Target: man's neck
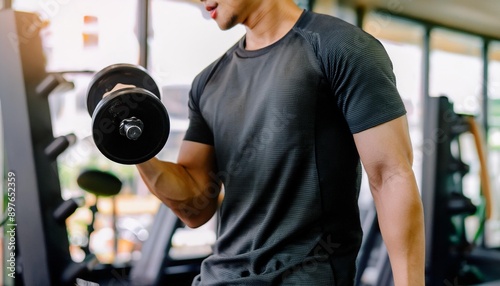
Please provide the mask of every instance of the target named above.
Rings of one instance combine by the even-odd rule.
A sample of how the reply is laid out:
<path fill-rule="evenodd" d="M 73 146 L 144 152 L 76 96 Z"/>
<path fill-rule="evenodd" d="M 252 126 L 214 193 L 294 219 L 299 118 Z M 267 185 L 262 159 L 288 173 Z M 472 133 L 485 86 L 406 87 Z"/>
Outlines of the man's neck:
<path fill-rule="evenodd" d="M 264 4 L 248 17 L 244 24 L 246 28 L 246 44 L 245 49 L 250 50 L 257 50 L 273 44 L 287 34 L 293 27 L 302 13 L 302 9 L 297 6 L 293 1 L 289 0 L 290 1 L 263 1 Z"/>

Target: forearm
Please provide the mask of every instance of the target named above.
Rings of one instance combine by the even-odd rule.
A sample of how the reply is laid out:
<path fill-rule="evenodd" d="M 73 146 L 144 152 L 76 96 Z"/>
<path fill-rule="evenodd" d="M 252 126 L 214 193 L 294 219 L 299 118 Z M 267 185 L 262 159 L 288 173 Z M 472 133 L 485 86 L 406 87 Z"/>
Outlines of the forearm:
<path fill-rule="evenodd" d="M 191 227 L 196 227 L 201 225 L 210 219 L 217 209 L 217 200 L 219 189 L 219 185 L 205 178 L 200 178 L 190 172 L 188 168 L 179 164 L 162 161 L 154 158 L 146 162 L 137 165 L 140 176 L 150 191 L 154 195 L 167 206 L 187 225 Z"/>
<path fill-rule="evenodd" d="M 376 205 L 379 223 L 382 235 L 388 251 L 395 283 L 396 286 L 405 285 L 424 285 L 425 275 L 425 249 L 424 226 L 423 209 L 415 180 L 412 172 L 392 176 L 381 184 L 378 188 L 372 187 L 372 191 Z"/>

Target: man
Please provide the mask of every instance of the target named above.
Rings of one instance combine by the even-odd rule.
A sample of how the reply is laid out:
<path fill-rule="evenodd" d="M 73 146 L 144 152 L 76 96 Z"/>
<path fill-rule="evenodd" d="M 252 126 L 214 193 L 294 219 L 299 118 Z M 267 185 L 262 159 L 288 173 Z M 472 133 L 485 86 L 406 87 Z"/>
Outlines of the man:
<path fill-rule="evenodd" d="M 360 159 L 368 175 L 384 240 L 388 249 L 396 285 L 424 285 L 424 246 L 422 206 L 412 170 L 412 152 L 404 107 L 397 91 L 390 61 L 380 43 L 359 29 L 336 18 L 301 10 L 292 0 L 202 0 L 208 13 L 224 31 L 242 23 L 247 29 L 243 39 L 197 76 L 193 83 L 189 101 L 190 123 L 176 163 L 161 161 L 155 158 L 138 165 L 139 172 L 152 193 L 175 212 L 188 227 L 199 227 L 219 211 L 220 227 L 213 254 L 203 262 L 200 275 L 195 278 L 192 285 L 353 285 L 355 273 L 355 261 L 362 237 L 357 203 L 361 171 Z M 218 197 L 222 185 L 224 189 L 224 201 L 219 206 Z"/>

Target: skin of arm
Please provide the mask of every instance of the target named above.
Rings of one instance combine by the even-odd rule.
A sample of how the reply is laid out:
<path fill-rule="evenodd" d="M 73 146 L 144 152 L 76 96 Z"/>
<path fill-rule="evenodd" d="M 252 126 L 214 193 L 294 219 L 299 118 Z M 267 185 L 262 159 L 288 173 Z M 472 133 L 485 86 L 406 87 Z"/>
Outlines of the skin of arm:
<path fill-rule="evenodd" d="M 183 141 L 180 149 L 177 163 L 168 162 L 153 158 L 143 163 L 136 165 L 142 179 L 150 191 L 154 195 L 167 206 L 189 227 L 194 228 L 202 225 L 212 217 L 217 209 L 221 184 L 216 175 L 215 153 L 213 146 L 203 144 L 189 141 Z"/>
<path fill-rule="evenodd" d="M 425 275 L 425 245 L 423 209 L 418 189 L 412 168 L 413 156 L 406 115 L 353 135 L 363 165 L 367 173 L 371 192 L 373 196 L 383 240 L 387 248 L 393 272 L 394 281 L 396 286 L 411 285 L 424 285 Z"/>

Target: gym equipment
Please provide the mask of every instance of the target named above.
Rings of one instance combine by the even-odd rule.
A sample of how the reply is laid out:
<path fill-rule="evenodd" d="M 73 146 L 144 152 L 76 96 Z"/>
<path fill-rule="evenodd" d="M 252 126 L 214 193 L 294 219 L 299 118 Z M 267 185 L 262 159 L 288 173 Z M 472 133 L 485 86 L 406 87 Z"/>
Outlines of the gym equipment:
<path fill-rule="evenodd" d="M 62 136 L 55 138 L 44 150 L 45 155 L 52 160 L 54 160 L 70 146 L 74 144 L 75 143 L 77 139 L 75 135 L 73 134 L 67 134 L 69 135 Z"/>
<path fill-rule="evenodd" d="M 83 265 L 72 261 L 69 251 L 69 244 L 66 226 L 55 220 L 53 213 L 64 201 L 61 196 L 61 190 L 57 163 L 45 153 L 47 145 L 55 140 L 53 132 L 47 93 L 49 89 L 45 89 L 41 95 L 37 89 L 48 75 L 45 69 L 45 57 L 43 53 L 42 41 L 39 34 L 42 22 L 38 15 L 34 13 L 0 9 L 0 38 L 5 40 L 0 40 L 0 85 L 3 89 L 0 93 L 4 148 L 6 156 L 5 166 L 18 176 L 16 198 L 15 250 L 3 251 L 7 255 L 15 255 L 15 267 L 3 270 L 4 276 L 1 285 L 74 285 L 73 281 L 68 282 L 74 272 L 68 270 Z"/>
<path fill-rule="evenodd" d="M 439 285 L 448 284 L 473 285 L 498 279 L 498 266 L 500 262 L 500 253 L 496 251 L 486 251 L 475 239 L 467 239 L 465 221 L 468 216 L 474 215 L 479 218 L 479 233 L 485 220 L 491 216 L 492 198 L 486 161 L 486 156 L 483 148 L 484 142 L 475 118 L 470 115 L 455 113 L 453 104 L 445 96 L 430 98 L 426 107 L 427 115 L 424 122 L 424 147 L 422 193 L 426 231 L 426 256 L 427 260 L 426 285 Z M 476 205 L 463 193 L 463 178 L 469 171 L 469 166 L 462 160 L 460 138 L 465 132 L 473 135 L 480 163 L 481 192 L 484 203 Z M 490 269 L 490 265 L 496 265 L 497 270 Z"/>
<path fill-rule="evenodd" d="M 122 187 L 122 182 L 115 176 L 113 174 L 97 170 L 85 170 L 78 176 L 77 181 L 77 185 L 84 190 L 97 196 L 112 196 L 117 195 L 120 191 Z"/>
<path fill-rule="evenodd" d="M 168 113 L 161 101 L 160 91 L 153 79 L 142 66 L 127 64 L 116 64 L 107 67 L 96 73 L 90 82 L 87 94 L 87 109 L 92 118 L 93 139 L 100 152 L 112 161 L 123 164 L 137 164 L 147 161 L 159 153 L 167 141 L 170 130 L 170 123 Z M 136 87 L 127 87 L 117 90 L 113 90 L 117 84 L 132 85 Z"/>
<path fill-rule="evenodd" d="M 87 227 L 87 241 L 90 242 L 90 238 L 91 234 L 94 230 L 94 225 L 97 211 L 99 211 L 97 206 L 99 197 L 108 197 L 117 195 L 121 190 L 122 186 L 122 182 L 114 175 L 110 173 L 98 170 L 93 170 L 92 169 L 83 171 L 77 178 L 77 183 L 80 188 L 94 195 L 96 199 L 94 205 L 90 206 L 90 210 L 92 214 L 92 219 L 91 223 Z M 86 255 L 91 255 L 89 248 L 89 245 L 83 248 Z M 116 234 L 116 228 L 115 217 L 113 217 L 113 221 L 115 232 Z"/>
<path fill-rule="evenodd" d="M 64 224 L 66 219 L 74 213 L 77 209 L 83 205 L 85 200 L 82 198 L 70 198 L 61 204 L 54 210 L 53 215 L 54 219 L 60 224 Z"/>

